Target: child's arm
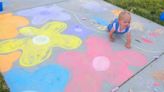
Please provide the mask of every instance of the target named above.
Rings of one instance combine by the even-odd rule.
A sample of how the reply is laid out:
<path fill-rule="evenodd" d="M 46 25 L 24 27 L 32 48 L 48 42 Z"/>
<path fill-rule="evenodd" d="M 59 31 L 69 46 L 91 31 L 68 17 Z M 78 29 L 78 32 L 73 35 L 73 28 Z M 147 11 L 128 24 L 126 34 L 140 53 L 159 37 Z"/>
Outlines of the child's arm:
<path fill-rule="evenodd" d="M 114 40 L 113 34 L 115 30 L 113 29 L 115 28 L 112 28 L 109 33 L 110 40 L 113 42 Z"/>
<path fill-rule="evenodd" d="M 131 33 L 129 31 L 127 34 L 126 40 L 127 38 L 127 41 L 125 45 L 126 48 L 131 48 Z"/>

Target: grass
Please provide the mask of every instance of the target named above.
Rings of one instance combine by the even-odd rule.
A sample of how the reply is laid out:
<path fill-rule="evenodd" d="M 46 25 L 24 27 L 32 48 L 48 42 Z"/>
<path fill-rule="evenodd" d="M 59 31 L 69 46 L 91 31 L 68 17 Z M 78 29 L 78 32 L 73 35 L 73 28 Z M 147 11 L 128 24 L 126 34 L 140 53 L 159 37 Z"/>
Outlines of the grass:
<path fill-rule="evenodd" d="M 4 80 L 3 81 L 3 77 L 0 73 L 0 92 L 9 92 L 9 90 Z"/>
<path fill-rule="evenodd" d="M 161 12 L 164 12 L 164 0 L 103 0 L 106 1 L 122 8 L 132 12 L 133 13 L 139 15 L 155 22 L 164 26 L 164 21 L 160 21 L 159 17 Z"/>

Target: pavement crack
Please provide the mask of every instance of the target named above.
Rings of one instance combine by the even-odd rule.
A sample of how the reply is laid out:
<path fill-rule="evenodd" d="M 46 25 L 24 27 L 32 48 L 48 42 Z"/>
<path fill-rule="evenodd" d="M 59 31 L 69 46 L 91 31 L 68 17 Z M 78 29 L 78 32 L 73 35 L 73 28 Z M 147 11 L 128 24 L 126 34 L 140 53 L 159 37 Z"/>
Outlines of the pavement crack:
<path fill-rule="evenodd" d="M 156 61 L 161 57 L 164 55 L 164 53 L 163 51 L 160 55 L 156 56 L 154 57 L 156 58 L 154 58 L 146 65 L 137 72 L 134 74 L 132 75 L 134 76 L 132 76 L 128 79 L 118 86 L 118 88 L 122 87 L 122 86 L 134 77 L 145 69 L 150 65 Z"/>

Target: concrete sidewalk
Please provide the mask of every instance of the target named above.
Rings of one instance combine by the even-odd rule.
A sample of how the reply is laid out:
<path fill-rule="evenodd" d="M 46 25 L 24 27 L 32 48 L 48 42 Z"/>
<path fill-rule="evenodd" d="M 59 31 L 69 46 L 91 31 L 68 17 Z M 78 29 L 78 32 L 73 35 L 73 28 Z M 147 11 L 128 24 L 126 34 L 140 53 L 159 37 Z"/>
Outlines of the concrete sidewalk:
<path fill-rule="evenodd" d="M 0 50 L 0 69 L 3 74 L 11 92 L 111 92 L 118 87 L 118 92 L 164 92 L 164 75 L 163 77 L 164 65 L 163 61 L 164 59 L 164 27 L 136 15 L 132 13 L 132 21 L 131 25 L 132 37 L 132 48 L 127 50 L 124 46 L 125 42 L 125 38 L 120 36 L 116 38 L 116 41 L 112 43 L 109 40 L 108 33 L 106 30 L 106 26 L 115 18 L 122 9 L 107 3 L 102 0 L 38 0 L 40 1 L 32 0 L 10 0 L 5 2 L 5 11 L 0 16 L 0 26 Z"/>

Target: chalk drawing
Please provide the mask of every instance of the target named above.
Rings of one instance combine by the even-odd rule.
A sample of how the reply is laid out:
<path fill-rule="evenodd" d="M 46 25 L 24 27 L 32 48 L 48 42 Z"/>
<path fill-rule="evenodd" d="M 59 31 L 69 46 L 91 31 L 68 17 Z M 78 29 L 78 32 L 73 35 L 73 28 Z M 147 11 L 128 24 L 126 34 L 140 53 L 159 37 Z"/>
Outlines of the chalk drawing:
<path fill-rule="evenodd" d="M 160 70 L 153 72 L 153 78 L 157 80 L 164 81 L 164 70 Z"/>
<path fill-rule="evenodd" d="M 151 32 L 150 34 L 149 32 L 149 36 L 153 37 L 157 37 L 161 35 L 160 34 L 156 32 Z"/>
<path fill-rule="evenodd" d="M 12 68 L 14 62 L 20 57 L 21 53 L 22 52 L 16 51 L 18 52 L 14 52 L 6 55 L 0 55 L 0 72 L 2 73 L 6 72 Z"/>
<path fill-rule="evenodd" d="M 85 50 L 87 51 L 79 52 L 65 52 L 60 55 L 59 56 L 57 62 L 54 62 L 61 65 L 69 69 L 72 73 L 72 79 L 68 84 L 67 89 L 66 87 L 66 92 L 80 92 L 78 91 L 85 92 L 101 92 L 101 88 L 105 80 L 106 81 L 113 85 L 118 85 L 120 84 L 129 78 L 134 73 L 127 67 L 132 66 L 143 66 L 145 65 L 147 61 L 143 54 L 137 52 L 132 50 L 116 51 L 114 51 L 111 49 L 109 41 L 106 39 L 101 38 L 97 37 L 90 37 L 85 43 L 87 49 Z M 73 86 L 77 85 L 76 86 L 76 87 Z"/>
<path fill-rule="evenodd" d="M 63 32 L 66 34 L 68 34 L 75 35 L 81 38 L 82 39 L 86 39 L 87 38 L 92 34 L 94 33 L 91 31 L 90 31 L 84 27 L 79 24 L 73 24 L 71 25 L 70 25 L 68 29 L 66 29 L 68 30 Z"/>
<path fill-rule="evenodd" d="M 22 52 L 22 54 L 19 60 L 20 61 L 20 65 L 27 67 L 34 66 L 41 63 L 50 57 L 51 55 L 52 48 L 56 47 L 60 47 L 66 49 L 73 49 L 77 48 L 82 44 L 81 39 L 78 38 L 78 37 L 70 35 L 65 35 L 60 33 L 63 31 L 67 28 L 67 24 L 66 24 L 62 22 L 51 22 L 49 23 L 48 23 L 39 29 L 34 27 L 25 27 L 19 30 L 20 34 L 24 35 L 25 36 L 24 38 L 16 39 L 12 39 L 0 42 L 0 54 L 9 53 L 14 51 L 21 50 Z"/>
<path fill-rule="evenodd" d="M 161 28 L 157 28 L 157 30 L 156 28 L 154 32 L 160 34 L 161 36 L 164 32 L 164 27 L 163 29 Z"/>
<path fill-rule="evenodd" d="M 5 14 L 1 14 L 0 17 L 0 26 L 1 24 L 0 29 L 0 40 L 3 39 L 7 39 L 16 37 L 18 34 L 17 28 L 19 28 L 25 26 L 29 24 L 28 20 L 25 18 L 20 16 L 16 16 L 11 13 L 7 13 Z"/>
<path fill-rule="evenodd" d="M 11 92 L 64 92 L 66 86 L 70 79 L 70 74 L 68 70 L 58 65 L 47 65 L 42 67 L 41 68 L 40 66 L 38 70 L 32 71 L 28 71 L 24 69 L 16 67 L 17 68 L 14 68 L 10 71 L 4 74 L 6 81 L 9 87 Z"/>
<path fill-rule="evenodd" d="M 161 34 L 163 34 L 161 29 L 160 28 L 156 29 L 154 31 L 152 30 L 148 30 L 140 31 L 141 32 L 133 31 L 132 29 L 132 34 L 133 34 L 135 35 L 132 40 L 132 49 L 133 47 L 143 51 L 146 52 L 152 53 L 156 53 L 160 54 L 163 48 L 163 46 L 164 44 L 158 41 L 160 39 L 162 39 L 163 35 Z M 126 41 L 125 37 L 121 37 L 122 40 L 126 42 Z"/>
<path fill-rule="evenodd" d="M 17 14 L 23 16 L 33 18 L 31 19 L 32 23 L 32 24 L 36 25 L 40 25 L 45 23 L 49 21 L 55 20 L 56 21 L 66 21 L 71 19 L 71 16 L 62 10 L 64 9 L 60 7 L 55 5 L 53 5 L 49 7 L 39 7 L 30 9 L 24 10 L 17 12 Z"/>
<path fill-rule="evenodd" d="M 101 25 L 104 26 L 108 26 L 109 24 L 109 22 L 104 19 L 103 19 L 99 17 L 94 16 L 93 18 L 92 16 L 93 21 L 94 19 L 96 23 Z"/>
<path fill-rule="evenodd" d="M 115 16 L 119 16 L 119 14 L 120 14 L 122 10 L 118 9 L 114 9 L 116 10 L 112 10 L 112 12 Z"/>

